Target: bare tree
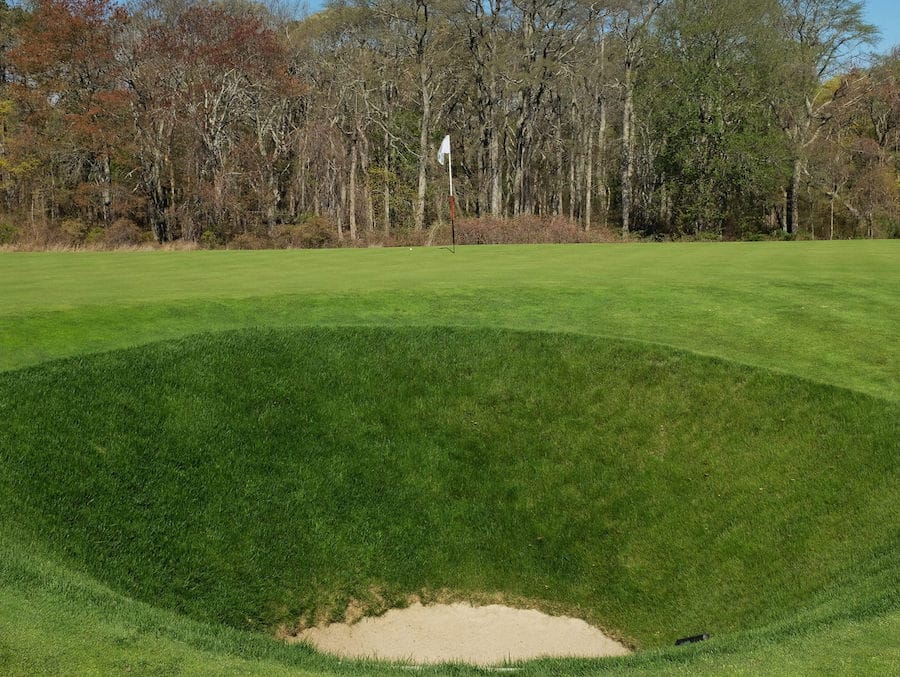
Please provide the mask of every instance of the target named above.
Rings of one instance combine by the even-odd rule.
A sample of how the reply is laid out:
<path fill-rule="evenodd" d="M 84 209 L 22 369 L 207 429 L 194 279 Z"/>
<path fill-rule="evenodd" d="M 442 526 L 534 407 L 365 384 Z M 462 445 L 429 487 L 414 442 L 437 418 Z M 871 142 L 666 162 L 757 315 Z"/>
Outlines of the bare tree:
<path fill-rule="evenodd" d="M 628 234 L 632 224 L 633 196 L 635 165 L 635 111 L 634 106 L 635 72 L 642 65 L 644 54 L 644 41 L 655 15 L 666 0 L 625 0 L 613 6 L 612 30 L 619 39 L 623 72 L 621 84 L 622 98 L 622 155 L 621 188 L 622 228 L 623 233 Z"/>
<path fill-rule="evenodd" d="M 823 81 L 835 75 L 853 54 L 854 50 L 872 41 L 876 33 L 875 28 L 863 21 L 863 3 L 843 0 L 782 0 L 782 30 L 790 45 L 787 57 L 784 61 L 786 83 L 780 91 L 785 96 L 781 104 L 783 127 L 794 147 L 793 163 L 790 180 L 786 189 L 785 230 L 789 233 L 797 232 L 800 226 L 799 203 L 800 185 L 805 166 L 807 150 L 816 140 L 826 122 L 833 113 L 835 98 L 820 95 Z"/>

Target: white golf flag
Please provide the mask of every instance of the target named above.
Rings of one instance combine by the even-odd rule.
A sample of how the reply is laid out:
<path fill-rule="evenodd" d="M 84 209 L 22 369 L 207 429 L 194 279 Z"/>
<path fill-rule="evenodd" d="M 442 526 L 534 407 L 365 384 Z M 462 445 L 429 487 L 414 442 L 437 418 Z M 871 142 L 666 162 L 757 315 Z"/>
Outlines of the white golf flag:
<path fill-rule="evenodd" d="M 446 157 L 451 154 L 450 145 L 450 136 L 448 135 L 444 137 L 438 153 L 437 158 L 439 164 L 444 165 Z"/>

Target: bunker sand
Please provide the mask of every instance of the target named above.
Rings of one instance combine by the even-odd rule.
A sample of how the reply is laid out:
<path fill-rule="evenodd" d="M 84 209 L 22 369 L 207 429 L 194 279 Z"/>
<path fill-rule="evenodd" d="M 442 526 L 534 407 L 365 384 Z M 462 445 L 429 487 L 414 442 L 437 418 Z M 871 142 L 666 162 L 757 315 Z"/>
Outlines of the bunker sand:
<path fill-rule="evenodd" d="M 630 650 L 580 619 L 550 616 L 534 610 L 516 609 L 500 605 L 474 606 L 464 603 L 428 605 L 416 603 L 406 608 L 390 610 L 382 616 L 365 618 L 354 624 L 337 623 L 322 627 L 306 629 L 289 640 L 293 642 L 307 642 L 323 652 L 349 658 L 369 658 L 425 664 L 460 662 L 484 666 L 543 657 L 603 657 L 628 655 Z"/>

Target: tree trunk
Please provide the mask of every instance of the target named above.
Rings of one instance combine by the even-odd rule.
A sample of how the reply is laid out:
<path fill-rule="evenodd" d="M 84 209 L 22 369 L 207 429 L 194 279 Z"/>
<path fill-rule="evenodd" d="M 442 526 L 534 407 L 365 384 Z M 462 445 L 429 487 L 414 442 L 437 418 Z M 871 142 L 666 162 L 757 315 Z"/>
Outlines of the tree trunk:
<path fill-rule="evenodd" d="M 799 157 L 794 160 L 790 181 L 787 189 L 786 222 L 785 231 L 788 233 L 797 233 L 800 227 L 799 218 L 799 199 L 800 181 L 802 169 L 802 161 Z"/>
<path fill-rule="evenodd" d="M 597 138 L 598 152 L 597 170 L 598 190 L 598 195 L 600 199 L 601 214 L 600 219 L 601 227 L 606 227 L 608 214 L 608 189 L 606 181 L 606 131 L 607 123 L 605 102 L 601 100 L 600 105 L 600 114 L 599 129 Z"/>
<path fill-rule="evenodd" d="M 152 152 L 152 158 L 146 165 L 144 182 L 150 198 L 148 205 L 149 219 L 154 236 L 160 244 L 170 240 L 169 217 L 168 213 L 172 205 L 167 204 L 166 188 L 163 183 L 164 160 L 168 155 L 164 155 L 158 148 Z"/>
<path fill-rule="evenodd" d="M 354 243 L 357 239 L 356 202 L 356 178 L 358 162 L 358 140 L 354 134 L 351 144 L 351 160 L 349 182 L 348 218 L 349 222 L 350 238 Z"/>
<path fill-rule="evenodd" d="M 787 190 L 783 188 L 782 193 L 782 198 L 779 219 L 781 227 L 784 232 L 788 232 L 787 229 L 788 196 Z"/>
<path fill-rule="evenodd" d="M 335 211 L 336 215 L 336 228 L 338 240 L 343 242 L 343 226 L 342 222 L 343 216 L 342 212 L 346 209 L 347 201 L 347 186 L 342 180 L 340 183 L 340 203 Z"/>
<path fill-rule="evenodd" d="M 214 170 L 213 179 L 213 200 L 214 216 L 216 225 L 222 226 L 224 218 L 225 175 L 224 171 L 218 167 Z"/>
<path fill-rule="evenodd" d="M 626 236 L 631 230 L 631 211 L 634 167 L 633 146 L 633 78 L 632 65 L 630 59 L 625 60 L 625 92 L 623 110 L 623 136 L 622 140 L 623 154 L 621 196 L 622 200 L 622 231 Z"/>
<path fill-rule="evenodd" d="M 664 180 L 662 181 L 659 190 L 659 198 L 658 217 L 659 225 L 667 228 L 668 225 L 666 215 L 668 198 L 667 191 L 667 186 Z"/>
<path fill-rule="evenodd" d="M 477 206 L 477 213 L 479 217 L 488 212 L 489 207 L 490 179 L 490 141 L 493 131 L 490 127 L 490 123 L 489 118 L 483 122 L 481 142 L 479 150 L 479 172 Z"/>
<path fill-rule="evenodd" d="M 418 185 L 414 218 L 416 230 L 423 230 L 425 223 L 425 201 L 427 184 L 428 146 L 428 139 L 430 131 L 431 113 L 431 96 L 428 86 L 426 68 L 423 62 L 420 66 L 420 82 L 422 106 L 422 118 L 420 128 L 418 169 Z"/>
<path fill-rule="evenodd" d="M 111 219 L 111 205 L 112 201 L 111 192 L 111 173 L 110 158 L 108 150 L 104 152 L 102 159 L 103 180 L 102 189 L 102 213 L 104 224 L 108 226 Z"/>
<path fill-rule="evenodd" d="M 492 133 L 490 141 L 491 192 L 491 215 L 498 218 L 503 216 L 503 197 L 502 174 L 500 164 L 500 144 L 499 131 L 495 126 Z"/>
<path fill-rule="evenodd" d="M 370 185 L 368 181 L 366 181 L 363 186 L 365 204 L 366 214 L 366 230 L 374 230 L 376 221 L 374 201 Z"/>
<path fill-rule="evenodd" d="M 589 124 L 587 130 L 587 156 L 585 166 L 585 187 L 584 210 L 584 225 L 585 231 L 590 231 L 592 214 L 593 168 L 593 147 L 594 143 L 593 126 Z"/>
<path fill-rule="evenodd" d="M 563 217 L 564 209 L 565 181 L 565 171 L 564 136 L 562 132 L 561 115 L 559 119 L 557 146 L 556 179 L 555 215 L 559 217 Z"/>
<path fill-rule="evenodd" d="M 569 220 L 574 221 L 576 217 L 576 196 L 577 192 L 576 181 L 576 168 L 575 149 L 573 144 L 569 161 Z"/>
<path fill-rule="evenodd" d="M 271 236 L 276 224 L 277 209 L 281 198 L 278 182 L 273 173 L 268 178 L 268 183 L 266 213 L 266 223 L 267 231 Z"/>
<path fill-rule="evenodd" d="M 36 206 L 36 196 L 37 190 L 32 188 L 31 192 L 30 211 L 30 221 L 32 229 L 32 236 L 35 237 L 37 232 L 35 216 Z"/>
<path fill-rule="evenodd" d="M 834 240 L 834 212 L 836 188 L 830 196 L 830 210 L 829 233 L 829 240 Z"/>
<path fill-rule="evenodd" d="M 607 113 L 606 103 L 602 88 L 605 81 L 606 61 L 605 52 L 606 40 L 605 35 L 600 42 L 599 75 L 600 87 L 597 91 L 597 96 L 599 108 L 599 128 L 597 134 L 597 160 L 596 167 L 597 183 L 600 211 L 600 224 L 603 229 L 607 224 L 607 204 L 608 200 L 607 191 L 606 143 Z M 596 168 L 592 166 L 589 171 L 594 172 Z"/>
<path fill-rule="evenodd" d="M 513 177 L 513 215 L 517 216 L 523 213 L 524 209 L 524 178 L 525 170 L 524 166 L 525 140 L 524 122 L 520 117 L 520 123 L 516 132 Z"/>
<path fill-rule="evenodd" d="M 277 177 L 274 168 L 264 155 L 262 159 L 265 167 L 261 181 L 265 183 L 262 198 L 264 204 L 267 233 L 271 236 L 276 225 L 278 207 L 281 202 L 282 198 L 281 188 Z"/>
<path fill-rule="evenodd" d="M 385 235 L 388 235 L 390 231 L 390 209 L 391 197 L 389 177 L 390 157 L 390 134 L 385 130 L 384 139 L 383 196 L 383 230 Z"/>
<path fill-rule="evenodd" d="M 364 230 L 368 231 L 375 229 L 375 210 L 372 192 L 370 165 L 370 146 L 369 139 L 359 126 L 357 132 L 359 136 L 360 142 L 358 147 L 359 151 L 359 168 L 362 174 L 362 186 L 365 214 Z"/>

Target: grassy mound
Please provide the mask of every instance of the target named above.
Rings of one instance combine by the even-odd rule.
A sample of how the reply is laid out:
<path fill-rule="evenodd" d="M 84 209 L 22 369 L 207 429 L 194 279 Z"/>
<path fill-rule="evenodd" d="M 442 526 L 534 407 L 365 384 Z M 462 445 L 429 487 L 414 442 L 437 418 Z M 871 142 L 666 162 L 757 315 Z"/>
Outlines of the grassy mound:
<path fill-rule="evenodd" d="M 290 331 L 258 330 L 203 335 L 133 349 L 54 362 L 0 376 L 0 533 L 18 543 L 32 543 L 65 565 L 136 599 L 203 621 L 260 630 L 341 614 L 351 599 L 374 608 L 401 602 L 409 593 L 442 591 L 465 597 L 493 594 L 579 615 L 648 648 L 700 630 L 720 634 L 779 621 L 834 586 L 859 587 L 897 543 L 897 404 L 843 389 L 672 350 L 597 338 L 487 330 L 401 329 L 306 329 Z"/>

